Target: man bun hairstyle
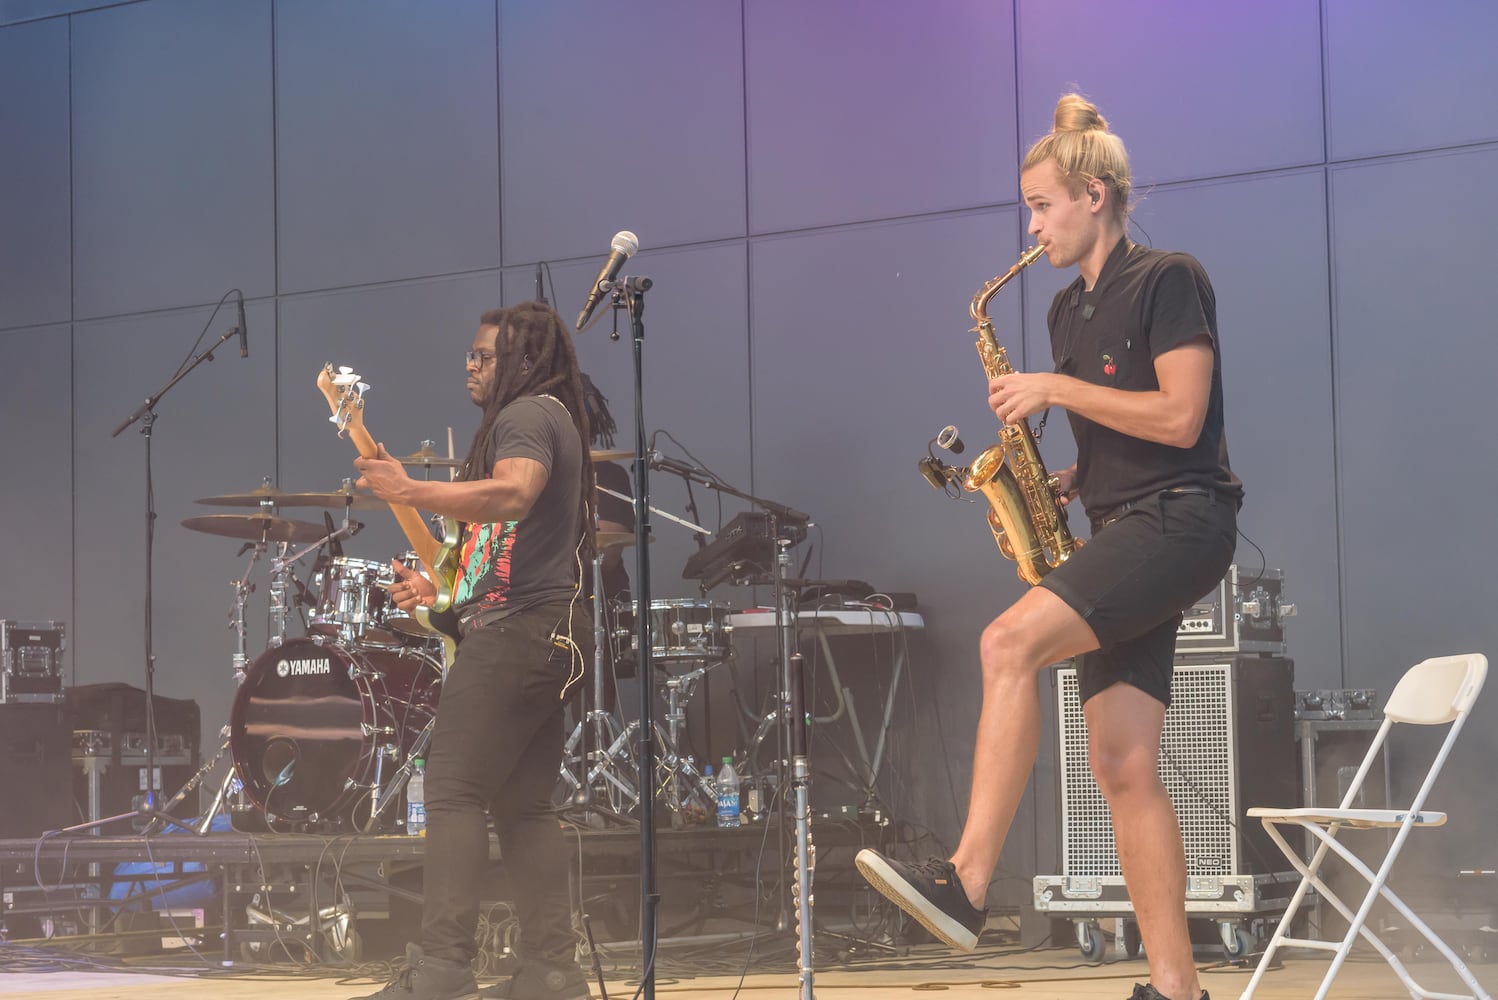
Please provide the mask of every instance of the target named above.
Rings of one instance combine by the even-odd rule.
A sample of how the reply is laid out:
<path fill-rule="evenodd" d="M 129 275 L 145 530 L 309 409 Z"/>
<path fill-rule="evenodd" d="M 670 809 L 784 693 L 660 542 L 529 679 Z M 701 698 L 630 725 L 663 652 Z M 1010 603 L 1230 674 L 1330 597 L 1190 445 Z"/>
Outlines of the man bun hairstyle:
<path fill-rule="evenodd" d="M 1022 172 L 1050 160 L 1055 162 L 1065 185 L 1073 197 L 1079 197 L 1093 180 L 1101 182 L 1108 191 L 1113 210 L 1120 220 L 1127 218 L 1132 184 L 1128 157 L 1123 141 L 1109 130 L 1108 123 L 1096 106 L 1079 94 L 1069 93 L 1060 98 L 1055 109 L 1053 130 L 1034 143 L 1023 161 Z"/>

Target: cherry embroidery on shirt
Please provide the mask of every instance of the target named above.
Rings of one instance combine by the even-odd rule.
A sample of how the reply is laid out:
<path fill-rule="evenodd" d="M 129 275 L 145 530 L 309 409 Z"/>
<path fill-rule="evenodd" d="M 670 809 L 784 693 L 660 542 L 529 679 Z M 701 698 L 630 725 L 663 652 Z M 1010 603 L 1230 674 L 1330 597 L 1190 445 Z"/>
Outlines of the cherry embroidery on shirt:
<path fill-rule="evenodd" d="M 1107 354 L 1103 354 L 1102 359 L 1104 363 L 1103 369 L 1106 375 L 1112 376 L 1117 372 L 1117 367 L 1111 355 Z"/>

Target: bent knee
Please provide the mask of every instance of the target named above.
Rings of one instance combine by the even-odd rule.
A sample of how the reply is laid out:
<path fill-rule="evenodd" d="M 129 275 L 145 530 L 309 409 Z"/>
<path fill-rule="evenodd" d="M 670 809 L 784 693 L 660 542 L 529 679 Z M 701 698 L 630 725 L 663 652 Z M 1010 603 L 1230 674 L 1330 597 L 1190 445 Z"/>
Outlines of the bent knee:
<path fill-rule="evenodd" d="M 1035 663 L 1035 653 L 1031 639 L 1024 630 L 1017 627 L 1005 616 L 1000 616 L 985 627 L 980 638 L 980 656 L 984 681 L 1033 677 L 1044 664 Z"/>
<path fill-rule="evenodd" d="M 1146 747 L 1135 747 L 1117 751 L 1094 746 L 1089 748 L 1089 760 L 1094 778 L 1105 799 L 1110 801 L 1138 794 L 1155 794 L 1164 788 L 1158 773 L 1157 757 Z"/>

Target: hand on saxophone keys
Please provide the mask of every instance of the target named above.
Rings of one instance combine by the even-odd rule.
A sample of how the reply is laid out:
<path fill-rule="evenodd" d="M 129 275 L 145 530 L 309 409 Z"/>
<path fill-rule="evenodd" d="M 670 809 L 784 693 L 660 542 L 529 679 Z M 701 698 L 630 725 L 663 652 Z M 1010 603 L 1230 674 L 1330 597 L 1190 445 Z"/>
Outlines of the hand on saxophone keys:
<path fill-rule="evenodd" d="M 1057 402 L 1056 392 L 1063 377 L 1050 373 L 1027 373 L 1015 372 L 1002 375 L 989 381 L 988 405 L 998 419 L 1007 425 L 1013 425 L 1034 414 L 1041 412 Z"/>
<path fill-rule="evenodd" d="M 1060 470 L 1050 476 L 1049 481 L 1059 503 L 1064 506 L 1070 503 L 1078 494 L 1078 488 L 1076 472 L 1076 465 Z"/>

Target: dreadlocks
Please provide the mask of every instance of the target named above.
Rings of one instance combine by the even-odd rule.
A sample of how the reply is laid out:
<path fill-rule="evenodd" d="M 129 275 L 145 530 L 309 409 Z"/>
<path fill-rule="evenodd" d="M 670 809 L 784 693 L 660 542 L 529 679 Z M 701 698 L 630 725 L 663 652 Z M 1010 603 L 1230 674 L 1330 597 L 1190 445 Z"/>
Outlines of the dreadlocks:
<path fill-rule="evenodd" d="M 550 305 L 528 300 L 512 307 L 491 310 L 480 316 L 481 325 L 499 327 L 495 350 L 496 377 L 491 397 L 484 402 L 482 419 L 472 441 L 460 478 L 469 481 L 488 477 L 494 463 L 493 428 L 502 408 L 522 396 L 548 394 L 560 400 L 569 412 L 583 447 L 579 527 L 584 544 L 581 555 L 585 566 L 595 555 L 594 528 L 595 488 L 594 471 L 587 452 L 591 436 L 582 379 L 572 340 L 558 313 Z"/>
<path fill-rule="evenodd" d="M 583 373 L 581 377 L 584 395 L 584 402 L 594 443 L 606 449 L 613 448 L 615 441 L 616 423 L 608 408 L 608 400 L 602 393 L 587 374 Z"/>

